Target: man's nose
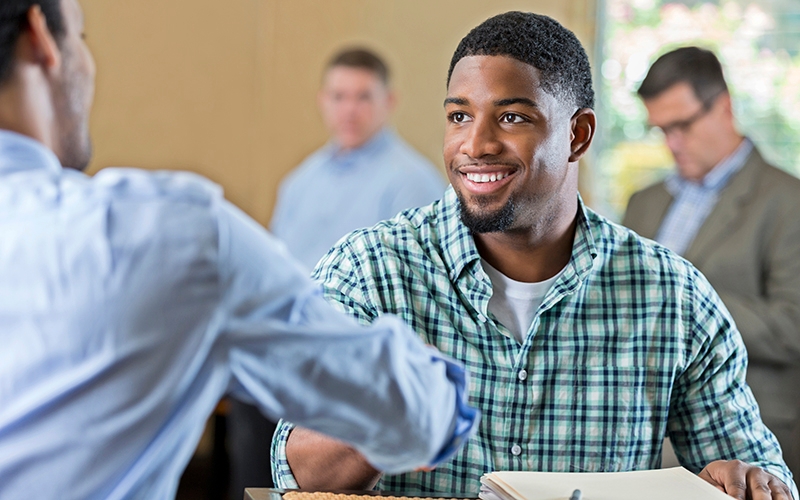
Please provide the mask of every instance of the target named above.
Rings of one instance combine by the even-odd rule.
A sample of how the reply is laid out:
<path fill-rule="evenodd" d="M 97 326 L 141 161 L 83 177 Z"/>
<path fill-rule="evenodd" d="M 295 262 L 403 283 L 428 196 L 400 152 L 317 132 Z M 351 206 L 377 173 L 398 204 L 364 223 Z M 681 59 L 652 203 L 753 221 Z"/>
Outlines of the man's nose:
<path fill-rule="evenodd" d="M 342 109 L 346 111 L 347 112 L 352 112 L 358 109 L 359 103 L 357 99 L 349 98 L 342 101 Z"/>
<path fill-rule="evenodd" d="M 461 145 L 460 152 L 472 158 L 480 158 L 486 156 L 499 155 L 502 151 L 503 147 L 499 135 L 500 131 L 497 123 L 489 119 L 475 119 L 468 127 L 467 132 Z"/>
<path fill-rule="evenodd" d="M 676 152 L 681 151 L 682 147 L 684 143 L 684 139 L 683 134 L 676 130 L 670 130 L 664 134 L 665 138 L 665 142 L 667 146 L 672 152 Z"/>

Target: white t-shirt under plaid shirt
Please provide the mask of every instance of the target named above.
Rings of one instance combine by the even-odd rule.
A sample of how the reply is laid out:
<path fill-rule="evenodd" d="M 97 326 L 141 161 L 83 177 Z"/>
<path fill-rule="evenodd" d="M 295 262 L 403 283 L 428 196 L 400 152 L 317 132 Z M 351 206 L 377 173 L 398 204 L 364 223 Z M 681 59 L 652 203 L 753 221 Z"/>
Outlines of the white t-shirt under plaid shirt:
<path fill-rule="evenodd" d="M 756 403 L 745 382 L 746 350 L 725 306 L 703 276 L 689 263 L 668 250 L 600 217 L 581 203 L 570 263 L 546 295 L 523 344 L 502 334 L 488 312 L 492 284 L 480 267 L 480 258 L 469 230 L 460 222 L 458 200 L 450 187 L 442 200 L 428 206 L 403 212 L 392 220 L 351 233 L 325 256 L 314 272 L 322 282 L 326 297 L 341 309 L 367 324 L 386 312 L 397 314 L 414 328 L 426 342 L 465 363 L 471 375 L 470 402 L 483 412 L 479 432 L 450 460 L 433 471 L 382 477 L 379 489 L 408 493 L 477 493 L 481 474 L 495 470 L 521 470 L 583 472 L 640 470 L 660 467 L 662 438 L 668 434 L 682 463 L 695 473 L 715 459 L 739 459 L 765 468 L 796 490 L 775 439 L 760 420 Z M 297 487 L 285 457 L 285 442 L 292 425 L 281 421 L 272 444 L 273 473 L 278 487 Z"/>

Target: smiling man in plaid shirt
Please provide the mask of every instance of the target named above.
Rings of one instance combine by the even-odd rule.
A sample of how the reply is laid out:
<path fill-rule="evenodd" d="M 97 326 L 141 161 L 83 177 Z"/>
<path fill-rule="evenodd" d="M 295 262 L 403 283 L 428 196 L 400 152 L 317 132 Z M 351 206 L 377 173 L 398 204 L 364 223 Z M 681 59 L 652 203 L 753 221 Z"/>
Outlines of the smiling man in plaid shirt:
<path fill-rule="evenodd" d="M 705 278 L 690 264 L 668 250 L 602 218 L 583 205 L 577 192 L 578 162 L 592 141 L 596 126 L 589 62 L 577 38 L 552 19 L 513 11 L 487 20 L 463 38 L 451 61 L 446 100 L 445 162 L 452 187 L 442 200 L 352 234 L 328 253 L 315 270 L 328 299 L 366 324 L 389 312 L 400 315 L 429 343 L 466 363 L 472 375 L 471 400 L 484 413 L 479 434 L 448 462 L 433 470 L 380 478 L 352 448 L 282 422 L 273 441 L 273 468 L 278 485 L 286 487 L 356 489 L 377 483 L 381 489 L 403 492 L 476 493 L 481 474 L 495 469 L 583 472 L 640 470 L 660 467 L 662 438 L 668 434 L 683 465 L 737 498 L 796 498 L 797 491 L 774 438 L 761 421 L 755 401 L 745 382 L 746 352 L 731 317 Z"/>

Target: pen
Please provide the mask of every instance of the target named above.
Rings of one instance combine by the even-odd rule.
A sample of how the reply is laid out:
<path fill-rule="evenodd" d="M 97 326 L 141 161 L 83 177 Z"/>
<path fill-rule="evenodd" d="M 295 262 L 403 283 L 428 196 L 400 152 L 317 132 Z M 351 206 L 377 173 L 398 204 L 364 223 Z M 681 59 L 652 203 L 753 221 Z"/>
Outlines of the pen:
<path fill-rule="evenodd" d="M 581 490 L 577 489 L 575 489 L 570 497 L 570 500 L 581 500 L 582 495 Z"/>

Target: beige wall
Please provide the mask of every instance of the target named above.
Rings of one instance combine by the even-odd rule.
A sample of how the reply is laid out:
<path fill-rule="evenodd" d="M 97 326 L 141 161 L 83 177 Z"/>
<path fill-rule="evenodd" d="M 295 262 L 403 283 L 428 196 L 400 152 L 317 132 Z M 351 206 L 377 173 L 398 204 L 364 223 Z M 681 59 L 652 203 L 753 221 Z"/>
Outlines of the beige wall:
<path fill-rule="evenodd" d="M 595 0 L 303 0 L 141 0 L 131 1 L 81 0 L 86 18 L 88 41 L 98 65 L 97 89 L 91 124 L 96 153 L 89 172 L 111 165 L 193 170 L 223 184 L 227 197 L 263 224 L 268 224 L 278 183 L 293 166 L 327 139 L 314 104 L 322 66 L 333 51 L 348 43 L 365 42 L 385 55 L 392 69 L 400 101 L 393 122 L 405 138 L 441 167 L 444 83 L 450 56 L 461 37 L 488 16 L 508 10 L 528 10 L 550 15 L 575 31 L 590 53 L 594 34 Z"/>

